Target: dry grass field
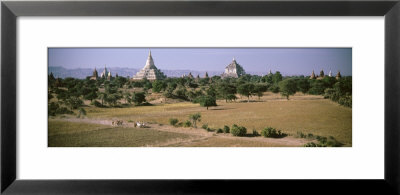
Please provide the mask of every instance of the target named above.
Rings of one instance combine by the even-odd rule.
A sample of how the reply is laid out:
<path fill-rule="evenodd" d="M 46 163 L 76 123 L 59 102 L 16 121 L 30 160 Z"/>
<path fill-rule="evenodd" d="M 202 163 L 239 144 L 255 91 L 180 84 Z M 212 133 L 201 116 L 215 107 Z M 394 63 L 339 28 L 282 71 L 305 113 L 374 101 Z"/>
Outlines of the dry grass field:
<path fill-rule="evenodd" d="M 289 139 L 296 139 L 291 136 L 285 138 L 270 140 L 261 137 L 253 138 L 248 137 L 240 138 L 212 133 L 206 135 L 199 135 L 195 133 L 187 133 L 185 129 L 179 129 L 178 131 L 162 130 L 157 129 L 168 125 L 169 118 L 177 118 L 180 122 L 188 120 L 188 115 L 199 112 L 201 113 L 201 121 L 197 125 L 207 124 L 212 128 L 221 128 L 225 125 L 231 126 L 235 124 L 246 127 L 249 134 L 254 129 L 260 132 L 264 128 L 270 126 L 289 134 L 293 135 L 300 131 L 306 134 L 310 133 L 322 136 L 333 136 L 345 146 L 352 146 L 352 110 L 319 96 L 297 94 L 288 101 L 277 94 L 268 92 L 258 101 L 258 97 L 253 97 L 249 103 L 246 102 L 247 98 L 239 99 L 235 102 L 217 101 L 218 107 L 205 108 L 189 102 L 166 103 L 160 99 L 161 103 L 150 106 L 132 106 L 120 108 L 100 108 L 89 106 L 85 107 L 87 120 L 112 120 L 137 121 L 144 121 L 150 123 L 163 124 L 163 126 L 154 125 L 149 129 L 143 129 L 128 127 L 113 127 L 109 125 L 83 122 L 73 122 L 57 117 L 49 119 L 49 146 L 212 146 L 216 147 L 225 146 L 266 147 L 271 146 L 302 146 L 307 140 L 303 139 L 299 142 L 293 142 Z M 191 131 L 206 131 L 201 129 L 192 129 Z"/>
<path fill-rule="evenodd" d="M 167 132 L 159 131 L 152 129 L 127 128 L 119 127 L 114 127 L 107 125 L 103 125 L 87 123 L 83 123 L 63 121 L 50 121 L 49 124 L 48 147 L 88 147 L 86 146 L 94 147 L 129 147 L 152 146 L 159 146 L 160 143 L 185 140 L 195 138 L 195 136 L 179 133 Z"/>

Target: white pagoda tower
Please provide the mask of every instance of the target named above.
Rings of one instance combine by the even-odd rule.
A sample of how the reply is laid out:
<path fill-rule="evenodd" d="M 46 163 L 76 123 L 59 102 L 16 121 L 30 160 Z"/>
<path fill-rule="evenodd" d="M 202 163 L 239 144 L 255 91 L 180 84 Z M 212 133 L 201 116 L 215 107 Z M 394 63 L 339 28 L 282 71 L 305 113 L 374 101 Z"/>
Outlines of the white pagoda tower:
<path fill-rule="evenodd" d="M 234 57 L 232 61 L 227 67 L 226 65 L 225 72 L 220 76 L 223 78 L 230 77 L 237 78 L 245 74 L 245 72 L 242 66 L 238 64 Z"/>
<path fill-rule="evenodd" d="M 146 64 L 143 69 L 142 69 L 134 75 L 132 79 L 135 80 L 140 80 L 145 78 L 149 80 L 157 80 L 164 79 L 165 77 L 165 75 L 155 66 L 154 61 L 151 54 L 151 51 L 149 51 L 149 54 L 147 59 Z"/>

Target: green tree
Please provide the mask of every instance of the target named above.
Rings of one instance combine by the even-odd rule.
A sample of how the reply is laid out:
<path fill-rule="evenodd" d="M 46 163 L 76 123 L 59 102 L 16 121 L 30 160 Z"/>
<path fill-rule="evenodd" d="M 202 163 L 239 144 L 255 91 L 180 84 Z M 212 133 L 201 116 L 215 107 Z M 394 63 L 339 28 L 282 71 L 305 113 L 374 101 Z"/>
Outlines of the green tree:
<path fill-rule="evenodd" d="M 255 85 L 251 83 L 244 83 L 246 84 L 242 84 L 237 87 L 237 92 L 242 95 L 247 97 L 248 99 L 248 103 L 249 101 L 250 96 L 252 96 L 255 88 Z"/>
<path fill-rule="evenodd" d="M 72 96 L 65 100 L 66 105 L 68 105 L 72 111 L 73 108 L 74 109 L 75 109 L 82 105 L 83 103 L 83 101 L 79 98 L 75 96 Z"/>
<path fill-rule="evenodd" d="M 283 78 L 280 72 L 278 70 L 274 75 L 273 73 L 272 79 L 275 84 L 277 84 L 281 81 L 282 81 Z"/>
<path fill-rule="evenodd" d="M 173 92 L 172 94 L 177 98 L 185 100 L 188 100 L 188 97 L 186 96 L 187 92 L 187 90 L 183 85 L 179 85 Z"/>
<path fill-rule="evenodd" d="M 126 91 L 123 93 L 123 97 L 125 101 L 125 103 L 127 103 L 131 104 L 132 100 L 132 96 L 130 92 Z"/>
<path fill-rule="evenodd" d="M 167 86 L 167 85 L 164 81 L 160 80 L 155 80 L 152 84 L 152 88 L 153 92 L 159 93 L 160 92 L 164 90 Z"/>
<path fill-rule="evenodd" d="M 236 101 L 237 98 L 235 94 L 230 94 L 227 96 L 227 100 L 231 101 L 233 101 L 231 100 Z"/>
<path fill-rule="evenodd" d="M 260 99 L 263 95 L 263 93 L 267 91 L 269 87 L 267 86 L 269 85 L 263 84 L 256 84 L 254 88 L 254 92 L 257 94 L 259 101 Z"/>
<path fill-rule="evenodd" d="M 310 84 L 307 78 L 303 78 L 305 79 L 299 79 L 297 83 L 298 90 L 302 92 L 304 94 L 306 94 L 308 92 L 310 88 Z"/>
<path fill-rule="evenodd" d="M 230 95 L 234 95 L 236 92 L 236 87 L 233 85 L 228 83 L 222 82 L 224 83 L 219 83 L 217 86 L 217 91 L 220 97 L 221 96 L 224 100 L 225 99 L 227 103 L 228 100 L 228 96 Z"/>
<path fill-rule="evenodd" d="M 100 92 L 99 94 L 99 98 L 102 100 L 101 105 L 104 106 L 104 103 L 107 98 L 108 94 L 104 92 Z"/>
<path fill-rule="evenodd" d="M 132 101 L 137 105 L 139 105 L 146 101 L 145 97 L 145 93 L 143 92 L 134 92 L 132 97 Z"/>
<path fill-rule="evenodd" d="M 197 113 L 189 115 L 189 119 L 191 120 L 194 128 L 197 128 L 197 121 L 201 121 L 201 115 L 200 113 Z"/>
<path fill-rule="evenodd" d="M 320 95 L 324 93 L 325 87 L 324 82 L 321 80 L 312 80 L 310 84 L 311 87 L 310 88 L 308 93 L 311 94 L 316 95 Z"/>
<path fill-rule="evenodd" d="M 115 94 L 108 94 L 106 100 L 105 98 L 105 102 L 109 104 L 109 106 L 116 106 L 118 104 L 118 100 L 122 98 L 121 97 L 118 93 L 113 93 Z"/>
<path fill-rule="evenodd" d="M 206 90 L 206 94 L 209 96 L 211 96 L 215 98 L 216 98 L 217 94 L 217 92 L 214 85 L 210 85 L 210 87 Z"/>
<path fill-rule="evenodd" d="M 205 107 L 206 107 L 208 111 L 208 107 L 215 106 L 217 106 L 215 97 L 210 96 L 208 95 L 204 95 L 206 96 L 201 96 L 198 101 L 199 101 L 200 105 L 200 106 Z"/>
<path fill-rule="evenodd" d="M 297 89 L 296 81 L 293 79 L 286 79 L 282 81 L 279 84 L 280 91 L 282 96 L 285 96 L 289 101 L 289 96 L 292 95 L 294 95 L 296 93 Z"/>

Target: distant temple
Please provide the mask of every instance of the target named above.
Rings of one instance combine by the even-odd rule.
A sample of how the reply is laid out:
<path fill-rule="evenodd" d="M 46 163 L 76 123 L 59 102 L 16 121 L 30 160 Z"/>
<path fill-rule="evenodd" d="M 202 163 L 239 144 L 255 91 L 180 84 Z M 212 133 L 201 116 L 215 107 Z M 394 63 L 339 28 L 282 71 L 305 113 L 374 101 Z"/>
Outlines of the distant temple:
<path fill-rule="evenodd" d="M 323 70 L 320 71 L 320 75 L 318 76 L 315 75 L 314 70 L 313 70 L 311 75 L 310 78 L 311 79 L 323 79 L 323 78 L 327 76 L 325 75 Z M 337 79 L 341 78 L 340 72 L 339 70 L 336 76 L 336 80 Z M 332 77 L 332 71 L 330 71 L 328 75 L 328 77 Z"/>
<path fill-rule="evenodd" d="M 208 73 L 209 72 L 206 72 L 204 78 L 209 78 Z"/>
<path fill-rule="evenodd" d="M 142 69 L 134 75 L 132 79 L 135 80 L 140 80 L 145 78 L 149 80 L 157 80 L 164 79 L 166 76 L 155 66 L 154 61 L 151 54 L 151 50 L 149 53 L 149 54 L 146 64 L 143 69 Z"/>
<path fill-rule="evenodd" d="M 236 61 L 234 57 L 232 61 L 227 67 L 226 65 L 225 72 L 220 76 L 223 78 L 231 77 L 236 78 L 237 78 L 245 74 L 245 72 L 242 66 L 240 66 Z"/>
<path fill-rule="evenodd" d="M 268 76 L 272 76 L 273 74 L 271 70 L 270 70 L 268 74 Z"/>
<path fill-rule="evenodd" d="M 98 73 L 96 69 L 97 68 L 95 68 L 91 77 L 90 76 L 90 80 L 97 80 L 98 78 Z"/>
<path fill-rule="evenodd" d="M 336 79 L 340 79 L 341 77 L 340 71 L 339 70 L 336 76 Z"/>
<path fill-rule="evenodd" d="M 188 77 L 192 79 L 193 79 L 193 74 L 192 76 L 191 72 L 189 72 Z"/>
<path fill-rule="evenodd" d="M 313 69 L 311 76 L 310 75 L 310 79 L 316 79 L 316 77 Z"/>

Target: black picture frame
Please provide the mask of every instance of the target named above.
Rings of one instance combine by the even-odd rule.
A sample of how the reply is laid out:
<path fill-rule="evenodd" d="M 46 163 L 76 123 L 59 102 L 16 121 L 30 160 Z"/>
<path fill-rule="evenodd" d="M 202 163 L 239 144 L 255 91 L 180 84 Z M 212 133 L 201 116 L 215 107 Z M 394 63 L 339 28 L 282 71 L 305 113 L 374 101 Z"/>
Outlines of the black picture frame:
<path fill-rule="evenodd" d="M 297 0 L 225 1 L 220 0 L 212 1 L 193 1 L 175 0 L 173 1 L 28 1 L 1 1 L 1 174 L 1 192 L 5 194 L 179 194 L 261 194 L 275 192 L 282 194 L 314 193 L 333 194 L 367 193 L 378 194 L 400 194 L 400 156 L 400 120 L 396 120 L 400 117 L 400 0 L 348 0 L 336 1 L 314 0 Z M 383 180 L 24 180 L 16 179 L 16 96 L 17 64 L 16 56 L 17 46 L 16 42 L 17 20 L 18 16 L 385 16 L 385 153 L 385 174 Z"/>

